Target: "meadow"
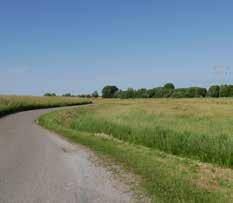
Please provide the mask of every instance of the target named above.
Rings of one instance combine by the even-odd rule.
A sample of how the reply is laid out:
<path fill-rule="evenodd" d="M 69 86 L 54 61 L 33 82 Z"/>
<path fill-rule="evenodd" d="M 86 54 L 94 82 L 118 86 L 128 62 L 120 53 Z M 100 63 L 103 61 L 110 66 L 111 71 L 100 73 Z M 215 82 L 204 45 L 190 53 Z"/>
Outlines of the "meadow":
<path fill-rule="evenodd" d="M 77 105 L 90 103 L 90 100 L 77 98 L 63 97 L 43 97 L 23 96 L 6 96 L 0 95 L 0 117 L 13 113 L 21 111 L 37 109 L 46 108 L 56 107 L 67 106 Z"/>
<path fill-rule="evenodd" d="M 233 130 L 232 121 L 233 103 L 233 99 L 149 99 L 123 100 L 113 99 L 105 100 L 99 99 L 94 102 L 98 105 L 88 106 L 73 110 L 64 110 L 50 113 L 40 118 L 39 121 L 43 126 L 60 133 L 72 140 L 88 146 L 94 149 L 101 154 L 109 155 L 126 166 L 126 168 L 140 175 L 144 178 L 142 184 L 155 202 L 233 202 L 233 197 L 231 192 L 233 188 L 233 138 L 232 134 Z"/>

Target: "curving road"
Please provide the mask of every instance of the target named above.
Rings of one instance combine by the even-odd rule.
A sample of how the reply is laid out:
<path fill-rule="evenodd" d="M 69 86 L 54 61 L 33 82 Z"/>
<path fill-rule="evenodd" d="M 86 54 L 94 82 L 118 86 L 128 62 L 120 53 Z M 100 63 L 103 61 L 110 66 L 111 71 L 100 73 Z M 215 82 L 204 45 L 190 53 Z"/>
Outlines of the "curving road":
<path fill-rule="evenodd" d="M 59 137 L 35 124 L 35 119 L 42 114 L 52 110 L 36 110 L 17 113 L 0 119 L 0 202 L 3 203 L 28 203 L 53 203 L 66 202 L 71 203 L 75 202 L 79 203 L 94 202 L 106 203 L 111 202 L 134 202 L 132 192 L 128 192 L 128 187 L 118 180 L 114 178 L 110 171 L 96 163 L 92 160 L 94 153 L 82 146 L 71 144 Z"/>

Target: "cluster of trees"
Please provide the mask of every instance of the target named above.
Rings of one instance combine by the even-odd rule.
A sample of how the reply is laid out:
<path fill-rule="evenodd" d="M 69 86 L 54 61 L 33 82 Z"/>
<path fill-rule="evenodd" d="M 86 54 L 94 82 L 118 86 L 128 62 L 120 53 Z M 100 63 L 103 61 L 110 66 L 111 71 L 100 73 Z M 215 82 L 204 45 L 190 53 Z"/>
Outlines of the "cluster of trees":
<path fill-rule="evenodd" d="M 44 96 L 56 96 L 56 93 L 45 93 Z"/>
<path fill-rule="evenodd" d="M 223 85 L 219 86 L 217 85 L 211 86 L 208 90 L 205 88 L 199 87 L 179 88 L 175 88 L 174 84 L 170 83 L 166 83 L 163 87 L 158 87 L 151 89 L 147 89 L 143 88 L 136 90 L 132 88 L 128 88 L 128 89 L 123 91 L 119 89 L 115 86 L 105 86 L 102 91 L 102 97 L 105 98 L 119 98 L 123 99 L 134 98 L 190 98 L 211 97 L 233 97 L 233 85 Z"/>
<path fill-rule="evenodd" d="M 98 91 L 94 91 L 92 94 L 88 94 L 74 95 L 70 93 L 66 93 L 61 96 L 65 97 L 76 97 L 89 98 L 93 98 L 91 97 L 98 98 L 99 96 Z M 44 96 L 58 96 L 54 93 L 45 93 Z"/>
<path fill-rule="evenodd" d="M 78 95 L 78 97 L 85 98 L 98 98 L 99 96 L 98 91 L 95 91 L 91 94 L 84 94 Z"/>

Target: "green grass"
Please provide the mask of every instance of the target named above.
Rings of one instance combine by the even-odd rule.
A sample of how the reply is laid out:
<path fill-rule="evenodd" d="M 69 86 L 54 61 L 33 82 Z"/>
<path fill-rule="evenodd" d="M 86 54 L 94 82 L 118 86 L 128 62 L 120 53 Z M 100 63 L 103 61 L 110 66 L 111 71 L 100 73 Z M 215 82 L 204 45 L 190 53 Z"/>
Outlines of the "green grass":
<path fill-rule="evenodd" d="M 233 171 L 225 167 L 232 168 L 233 140 L 231 133 L 233 129 L 232 121 L 233 99 L 160 99 L 158 100 L 97 100 L 98 105 L 94 106 L 84 107 L 74 110 L 67 110 L 50 113 L 44 116 L 39 119 L 40 124 L 50 129 L 62 134 L 73 141 L 86 145 L 95 150 L 101 153 L 109 155 L 122 163 L 127 167 L 144 178 L 143 185 L 155 201 L 168 202 L 231 202 L 233 201 L 231 192 L 233 188 Z M 220 168 L 215 165 L 224 166 L 224 168 Z M 204 162 L 214 163 L 214 165 L 210 164 Z"/>
<path fill-rule="evenodd" d="M 227 167 L 233 167 L 233 138 L 232 134 L 233 130 L 233 118 L 230 114 L 233 110 L 232 101 L 228 100 L 224 103 L 215 103 L 215 100 L 194 100 L 193 104 L 189 99 L 185 102 L 181 100 L 153 100 L 145 104 L 141 100 L 128 103 L 103 104 L 98 106 L 88 107 L 81 110 L 71 111 L 72 117 L 72 123 L 65 122 L 74 130 L 95 133 L 104 133 L 124 141 L 160 150 L 170 154 L 186 157 Z"/>
<path fill-rule="evenodd" d="M 13 113 L 21 111 L 37 109 L 46 108 L 57 107 L 68 106 L 86 104 L 90 103 L 90 101 L 84 99 L 76 98 L 56 97 L 42 97 L 22 96 L 0 96 L 0 117 Z"/>

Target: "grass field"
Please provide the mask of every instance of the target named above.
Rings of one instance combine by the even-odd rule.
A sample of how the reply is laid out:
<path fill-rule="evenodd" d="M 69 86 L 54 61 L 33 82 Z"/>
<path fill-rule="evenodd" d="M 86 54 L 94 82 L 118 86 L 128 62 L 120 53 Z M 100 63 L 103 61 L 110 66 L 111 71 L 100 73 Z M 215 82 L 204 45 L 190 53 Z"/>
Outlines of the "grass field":
<path fill-rule="evenodd" d="M 76 98 L 60 97 L 42 97 L 22 96 L 0 96 L 0 117 L 4 116 L 8 114 L 17 112 L 25 110 L 30 110 L 44 108 L 67 106 L 77 105 L 91 102 L 85 99 Z"/>
<path fill-rule="evenodd" d="M 39 122 L 46 127 L 60 133 L 74 141 L 87 145 L 98 152 L 109 155 L 113 157 L 124 164 L 127 168 L 144 177 L 143 185 L 155 201 L 168 202 L 233 202 L 233 197 L 232 193 L 233 187 L 233 138 L 232 134 L 233 130 L 233 119 L 232 115 L 233 109 L 233 99 L 164 99 L 152 100 L 148 99 L 146 100 L 95 100 L 98 105 L 86 107 L 74 110 L 66 110 L 50 113 L 40 118 Z"/>

